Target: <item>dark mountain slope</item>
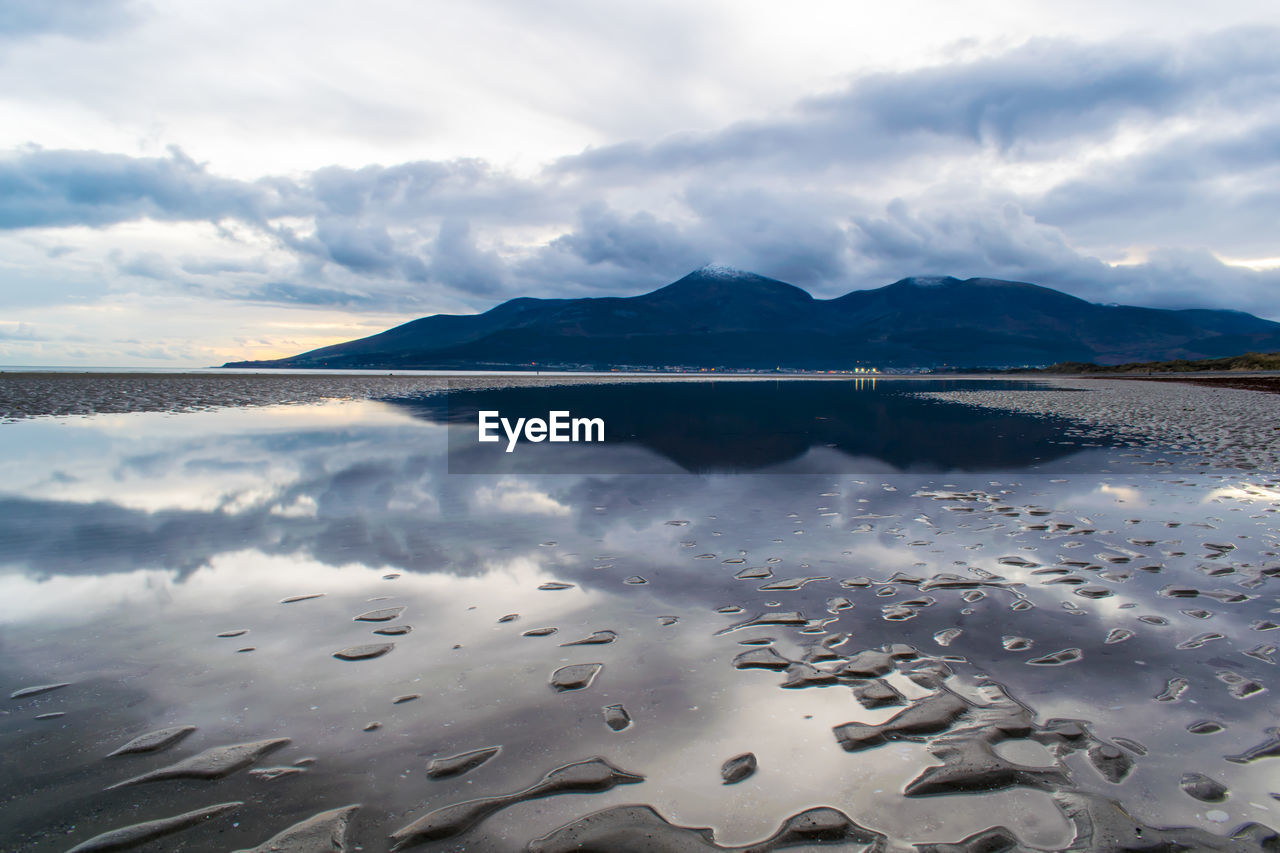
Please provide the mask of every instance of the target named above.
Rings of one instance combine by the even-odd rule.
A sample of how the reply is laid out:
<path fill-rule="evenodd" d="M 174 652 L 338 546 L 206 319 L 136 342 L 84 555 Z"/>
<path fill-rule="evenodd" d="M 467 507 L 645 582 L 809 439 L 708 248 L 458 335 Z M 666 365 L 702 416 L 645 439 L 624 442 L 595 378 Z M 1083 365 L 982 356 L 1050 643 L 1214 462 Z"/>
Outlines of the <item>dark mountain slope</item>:
<path fill-rule="evenodd" d="M 706 267 L 660 289 L 639 296 L 569 299 L 515 298 L 479 315 L 437 315 L 416 320 L 373 336 L 274 361 L 231 363 L 240 367 L 435 368 L 502 367 L 567 364 L 604 368 L 619 365 L 840 369 L 866 363 L 881 366 L 1000 366 L 1077 361 L 1116 363 L 1135 360 L 1209 357 L 1280 348 L 1280 324 L 1235 311 L 1155 309 L 1094 304 L 1040 285 L 991 279 L 908 278 L 877 289 L 854 291 L 833 300 L 818 300 L 796 286 L 754 274 Z"/>

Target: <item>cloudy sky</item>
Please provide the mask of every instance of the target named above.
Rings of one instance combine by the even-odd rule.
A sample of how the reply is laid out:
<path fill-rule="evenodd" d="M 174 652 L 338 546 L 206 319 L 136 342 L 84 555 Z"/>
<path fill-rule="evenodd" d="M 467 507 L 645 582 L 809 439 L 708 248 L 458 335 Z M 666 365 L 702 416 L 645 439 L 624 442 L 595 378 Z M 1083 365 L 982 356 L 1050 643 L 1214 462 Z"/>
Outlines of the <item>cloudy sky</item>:
<path fill-rule="evenodd" d="M 372 333 L 423 314 L 479 312 L 510 296 L 628 295 L 656 288 L 705 263 L 728 264 L 793 282 L 824 298 L 922 273 L 1032 280 L 1095 301 L 1171 307 L 1227 307 L 1280 318 L 1280 6 L 1267 2 L 962 2 L 570 0 L 313 0 L 3 0 L 0 24 L 0 364 L 191 366 L 284 355 Z"/>

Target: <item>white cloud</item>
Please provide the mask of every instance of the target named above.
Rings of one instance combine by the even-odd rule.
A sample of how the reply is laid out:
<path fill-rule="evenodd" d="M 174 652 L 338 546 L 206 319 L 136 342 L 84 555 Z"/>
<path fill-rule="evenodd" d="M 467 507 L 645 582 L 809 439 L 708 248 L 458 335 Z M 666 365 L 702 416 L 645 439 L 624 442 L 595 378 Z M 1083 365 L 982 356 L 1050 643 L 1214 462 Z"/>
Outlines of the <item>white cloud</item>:
<path fill-rule="evenodd" d="M 277 0 L 155 3 L 9 3 L 0 14 L 0 152 L 0 312 L 0 362 L 202 364 L 302 350 L 429 313 L 479 311 L 506 297 L 630 294 L 661 285 L 708 260 L 729 263 L 800 284 L 825 297 L 923 272 L 1028 279 L 1102 301 L 1233 307 L 1276 316 L 1273 222 L 1280 208 L 1274 115 L 1280 104 L 1280 11 L 1265 2 L 1177 3 L 1154 14 L 1141 4 L 943 3 L 874 6 L 817 0 L 796 8 L 759 0 L 597 3 L 561 0 L 535 7 L 509 0 L 431 4 L 385 0 L 354 8 Z"/>

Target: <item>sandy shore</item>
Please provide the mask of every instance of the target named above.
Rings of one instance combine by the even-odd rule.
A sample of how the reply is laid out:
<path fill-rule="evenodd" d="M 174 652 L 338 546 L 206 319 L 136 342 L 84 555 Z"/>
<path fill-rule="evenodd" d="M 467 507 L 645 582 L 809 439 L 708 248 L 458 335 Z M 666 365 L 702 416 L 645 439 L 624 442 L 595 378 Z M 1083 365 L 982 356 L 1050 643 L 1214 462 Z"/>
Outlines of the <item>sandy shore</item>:
<path fill-rule="evenodd" d="M 1041 390 L 1010 390 L 995 384 L 988 390 L 924 392 L 921 397 L 990 409 L 1069 419 L 1089 430 L 1126 437 L 1141 444 L 1152 442 L 1177 454 L 1199 454 L 1229 467 L 1274 470 L 1280 465 L 1280 428 L 1275 427 L 1275 400 L 1270 395 L 1254 393 L 1209 378 L 1202 381 L 1142 381 L 1092 378 L 1042 380 L 1048 388 Z"/>
<path fill-rule="evenodd" d="M 992 442 L 1033 426 L 1106 465 L 1065 471 L 884 471 L 866 479 L 821 471 L 789 476 L 452 475 L 445 436 L 358 404 L 341 420 L 262 409 L 191 418 L 88 418 L 72 428 L 0 428 L 6 482 L 0 493 L 0 567 L 5 578 L 0 746 L 13 770 L 0 784 L 6 848 L 55 853 L 119 848 L 122 838 L 197 853 L 291 848 L 320 836 L 336 850 L 465 849 L 507 853 L 852 849 L 928 853 L 1178 850 L 1274 853 L 1275 667 L 1279 432 L 1272 395 L 1174 382 L 1061 380 L 892 383 L 872 401 L 953 414 L 963 404 L 1055 420 L 990 418 Z M 692 377 L 33 374 L 0 376 L 0 398 L 19 415 L 159 411 L 418 394 L 451 387 L 687 380 Z M 767 378 L 758 389 L 757 437 L 789 428 Z M 912 442 L 921 435 L 886 405 L 869 407 L 866 425 Z M 670 421 L 723 410 L 706 384 L 693 405 L 655 409 Z M 975 436 L 939 426 L 939 439 L 978 455 Z M 858 392 L 844 381 L 801 389 L 819 399 Z M 629 387 L 584 390 L 629 397 Z M 918 392 L 938 405 L 895 399 Z"/>
<path fill-rule="evenodd" d="M 222 407 L 317 403 L 327 400 L 379 399 L 418 396 L 459 388 L 472 388 L 585 384 L 621 381 L 608 376 L 478 374 L 473 376 L 453 376 L 263 373 L 259 374 L 0 372 L 0 421 L 43 416 L 82 416 L 103 413 L 152 412 L 188 412 Z M 625 381 L 668 381 L 698 377 L 660 375 L 656 376 L 627 377 Z"/>
<path fill-rule="evenodd" d="M 1203 376 L 1185 376 L 1174 374 L 1155 376 L 1123 376 L 1106 378 L 1134 379 L 1167 383 L 1172 382 L 1191 384 L 1217 388 L 1228 388 L 1276 393 L 1280 393 L 1280 376 L 1271 374 L 1259 375 L 1246 374 Z"/>

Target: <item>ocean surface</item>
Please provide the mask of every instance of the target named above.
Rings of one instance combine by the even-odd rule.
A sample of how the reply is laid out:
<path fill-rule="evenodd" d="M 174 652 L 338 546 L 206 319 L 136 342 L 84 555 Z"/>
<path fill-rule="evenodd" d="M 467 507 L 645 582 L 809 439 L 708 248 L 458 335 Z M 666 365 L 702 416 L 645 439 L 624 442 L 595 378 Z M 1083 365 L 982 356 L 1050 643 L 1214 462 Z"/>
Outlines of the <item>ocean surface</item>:
<path fill-rule="evenodd" d="M 418 377 L 266 378 L 253 387 L 186 373 L 175 377 L 0 377 L 0 688 L 0 849 L 191 851 L 719 851 L 1273 850 L 1280 813 L 1277 647 L 1280 643 L 1280 397 L 1253 392 L 1127 381 L 646 381 Z M 604 443 L 478 444 L 477 411 L 532 417 L 556 409 L 605 420 Z"/>

